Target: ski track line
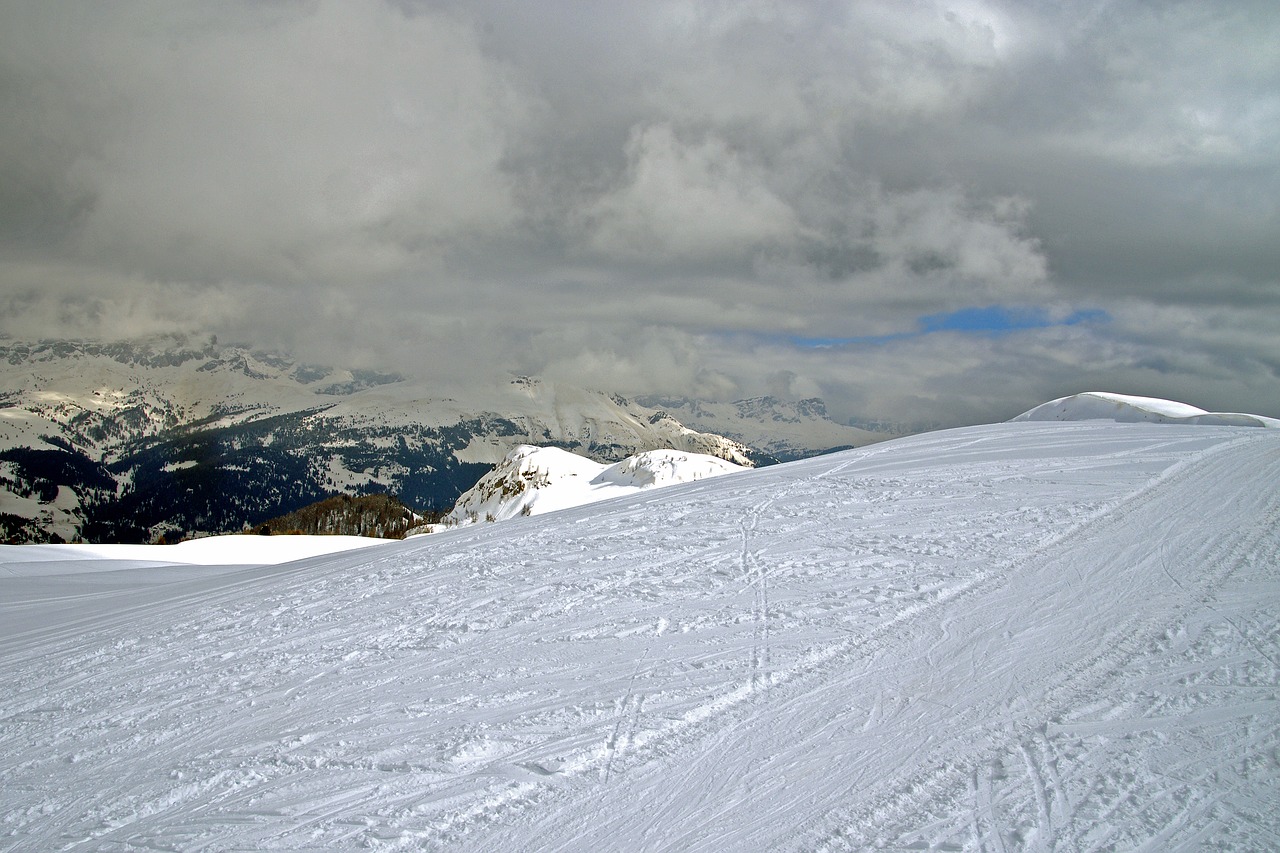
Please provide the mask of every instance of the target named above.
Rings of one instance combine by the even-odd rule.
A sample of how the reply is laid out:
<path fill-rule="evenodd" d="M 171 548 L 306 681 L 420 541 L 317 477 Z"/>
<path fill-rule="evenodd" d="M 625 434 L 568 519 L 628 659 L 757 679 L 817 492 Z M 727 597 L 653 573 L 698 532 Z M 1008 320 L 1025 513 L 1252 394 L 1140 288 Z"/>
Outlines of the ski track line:
<path fill-rule="evenodd" d="M 659 728 L 635 733 L 626 755 L 634 762 L 650 760 L 655 750 L 669 751 L 672 743 L 688 748 L 693 742 L 714 734 L 726 714 L 752 701 L 757 695 L 757 685 L 749 681 L 736 688 L 712 697 Z M 853 651 L 872 648 L 878 639 L 906 622 L 928 613 L 970 591 L 988 575 L 981 574 L 951 590 L 945 590 L 927 603 L 910 605 L 859 637 L 833 643 L 802 658 L 790 668 L 771 672 L 757 683 L 774 689 L 795 679 L 819 675 L 823 668 Z M 489 796 L 459 812 L 437 818 L 433 831 L 406 831 L 397 850 L 415 847 L 428 839 L 439 841 L 470 832 L 476 822 L 491 824 L 513 809 L 522 811 L 539 799 L 557 793 L 541 783 L 522 783 Z M 612 762 L 615 753 L 606 745 L 584 751 L 564 764 L 558 773 L 563 777 L 587 775 Z"/>
<path fill-rule="evenodd" d="M 1145 651 L 1144 642 L 1185 617 L 1184 608 L 1175 607 L 1152 615 L 1134 615 L 1108 631 L 1100 653 L 1064 668 L 1042 691 L 1048 707 L 1068 707 Z M 1210 590 L 1219 586 L 1252 556 L 1265 564 L 1274 566 L 1280 555 L 1276 532 L 1280 527 L 1280 501 L 1274 493 L 1258 498 L 1264 505 L 1258 522 L 1234 539 L 1219 529 L 1194 560 L 1183 560 L 1190 571 L 1207 566 L 1186 582 L 1193 591 L 1188 608 L 1205 601 Z M 890 820 L 889 815 L 924 811 L 922 792 L 948 782 L 942 774 L 932 773 L 922 779 L 910 773 L 879 786 L 882 791 L 873 801 L 825 822 L 828 827 L 800 845 L 806 849 L 856 849 L 893 843 L 875 835 L 856 815 L 878 815 L 881 826 Z M 1210 470 L 1229 467 L 1230 456 L 1258 439 L 1245 438 L 1219 445 L 1165 473 L 1089 521 L 1066 540 L 1088 533 L 1088 528 L 1122 528 L 1130 517 L 1158 501 L 1166 493 L 1193 506 L 1202 496 L 1185 485 Z M 979 753 L 1002 741 L 994 724 L 964 733 L 951 750 L 933 749 L 934 760 L 923 762 L 924 766 L 961 763 L 975 766 Z M 1057 795 L 1036 784 L 1039 771 L 1032 762 L 1031 776 L 1041 832 L 1036 834 L 1036 846 L 1054 850 L 1079 847 L 1075 837 L 1059 840 L 1052 831 L 1051 816 Z M 1266 461 L 1274 473 L 1268 481 L 1280 480 L 1280 458 Z M 904 798 L 898 792 L 911 789 L 916 793 Z M 1031 762 L 1024 743 L 1016 745 Z M 850 835 L 847 828 L 860 827 L 864 831 Z M 1273 702 L 1259 708 L 1275 708 Z"/>
<path fill-rule="evenodd" d="M 772 505 L 775 499 L 770 499 L 750 509 L 740 522 L 741 544 L 740 565 L 743 578 L 751 585 L 753 592 L 752 618 L 753 622 L 753 639 L 750 659 L 748 680 L 753 690 L 760 685 L 767 676 L 770 664 L 769 631 L 769 613 L 767 568 L 752 549 L 752 538 L 758 526 L 760 515 Z"/>
<path fill-rule="evenodd" d="M 1124 645 L 1131 646 L 1126 653 L 1119 656 L 1110 661 L 1098 661 L 1104 665 L 1098 668 L 1100 672 L 1119 665 L 1123 660 L 1130 659 L 1139 654 L 1141 649 L 1130 643 L 1126 637 Z M 1153 634 L 1160 628 L 1164 621 L 1157 619 L 1150 619 L 1138 624 L 1139 629 L 1135 634 L 1149 636 Z M 1143 724 L 1142 728 L 1146 728 L 1149 724 Z M 1110 730 L 1115 730 L 1115 726 L 1110 726 Z M 1233 564 L 1229 558 L 1226 563 Z M 1101 683 L 1101 679 L 1096 679 L 1097 683 Z M 1271 555 L 1274 559 L 1274 550 Z M 1209 555 L 1213 558 L 1218 555 Z"/>
<path fill-rule="evenodd" d="M 1249 442 L 1247 438 L 1212 445 L 1183 464 L 1176 464 L 1122 498 L 1113 502 L 1047 543 L 1030 555 L 1025 555 L 995 571 L 979 571 L 960 583 L 941 591 L 929 602 L 910 604 L 859 637 L 833 643 L 803 657 L 790 667 L 770 673 L 766 683 L 774 692 L 786 685 L 788 696 L 794 696 L 802 682 L 822 681 L 830 665 L 848 659 L 851 654 L 872 655 L 884 649 L 883 639 L 908 625 L 920 623 L 944 604 L 951 605 L 1002 585 L 1010 572 L 1018 566 L 1038 561 L 1063 541 L 1086 535 L 1089 529 L 1101 525 L 1120 526 L 1131 512 L 1154 501 L 1159 494 L 1180 482 L 1195 477 L 1200 468 L 1228 449 Z M 644 760 L 646 752 L 661 748 L 661 752 L 670 752 L 673 746 L 689 748 L 697 741 L 708 736 L 729 713 L 754 702 L 756 698 L 751 683 L 711 699 L 658 729 L 638 733 L 628 756 L 632 762 Z M 525 805 L 540 792 L 533 787 L 487 801 L 480 812 L 495 820 L 501 806 L 519 798 Z M 551 846 L 551 838 L 543 838 L 549 849 L 575 849 L 576 841 L 567 839 Z M 843 471 L 858 464 L 865 456 L 830 469 Z M 588 758 L 583 764 L 590 768 L 595 762 Z"/>
<path fill-rule="evenodd" d="M 620 700 L 617 714 L 618 718 L 612 733 L 606 744 L 608 751 L 608 757 L 602 773 L 603 781 L 607 784 L 610 779 L 614 759 L 630 745 L 638 728 L 640 715 L 644 700 L 644 695 L 635 696 L 635 683 L 652 648 L 652 641 L 645 645 L 642 655 L 637 660 L 626 687 L 626 692 Z M 633 712 L 629 713 L 629 704 L 634 706 Z M 624 725 L 628 726 L 624 737 L 623 733 Z"/>
<path fill-rule="evenodd" d="M 980 813 L 987 830 L 981 835 L 975 835 L 975 842 L 982 849 L 982 837 L 990 839 L 992 849 L 998 853 L 1007 853 L 1001 833 L 1001 823 L 995 815 L 991 784 L 992 776 L 981 772 L 976 766 L 971 772 L 972 782 L 975 788 L 975 806 Z M 975 828 L 979 825 L 976 814 L 973 823 Z"/>
<path fill-rule="evenodd" d="M 998 585 L 1002 572 L 996 572 L 993 584 L 988 584 L 988 573 L 979 574 L 957 588 L 953 588 L 942 594 L 928 607 L 916 605 L 902 611 L 891 621 L 872 631 L 863 643 L 848 641 L 818 651 L 787 673 L 778 673 L 773 682 L 779 684 L 812 670 L 816 672 L 825 664 L 844 657 L 856 647 L 859 653 L 872 652 L 876 644 L 870 641 L 894 628 L 900 628 L 904 623 L 921 620 L 939 605 L 957 598 L 968 598 L 982 591 L 982 585 Z M 1151 502 L 1155 494 L 1166 481 L 1175 482 L 1194 476 L 1195 466 L 1188 464 L 1179 466 L 1177 471 L 1154 478 L 1125 497 L 1114 502 L 1048 543 L 1037 552 L 1021 561 L 1033 563 L 1063 540 L 1069 540 L 1086 533 L 1089 528 L 1104 523 L 1118 525 L 1123 522 L 1116 514 L 1118 508 L 1123 510 L 1125 516 L 1135 508 Z M 1191 462 L 1206 464 L 1226 447 L 1221 444 L 1209 448 Z"/>
<path fill-rule="evenodd" d="M 1038 825 L 1033 849 L 1042 851 L 1050 849 L 1054 840 L 1053 817 L 1050 807 L 1044 778 L 1026 743 L 1019 738 L 1017 745 L 1032 785 L 1032 789 L 1036 804 Z"/>
<path fill-rule="evenodd" d="M 1079 834 L 1076 824 L 1076 806 L 1069 793 L 1059 770 L 1058 760 L 1052 740 L 1047 736 L 1047 727 L 1036 732 L 1035 740 L 1042 758 L 1041 763 L 1044 769 L 1043 775 L 1048 781 L 1047 788 L 1053 792 L 1053 805 L 1059 817 L 1059 822 L 1064 825 L 1072 849 L 1079 853 L 1079 846 L 1076 840 Z"/>
<path fill-rule="evenodd" d="M 958 596 L 965 596 L 973 594 L 981 581 L 985 580 L 985 576 L 975 579 L 963 589 L 953 590 L 951 595 L 945 595 L 928 607 L 915 607 L 903 612 L 883 628 L 894 627 L 908 621 L 915 621 L 927 614 L 942 601 L 948 601 Z M 797 676 L 807 670 L 816 670 L 824 663 L 831 659 L 840 657 L 842 652 L 850 650 L 854 644 L 847 642 L 831 647 L 810 657 L 805 664 L 784 675 Z M 783 683 L 788 679 L 780 672 L 775 683 Z M 865 651 L 868 647 L 864 645 L 859 647 L 859 651 Z M 1091 523 L 1098 523 L 1096 517 Z M 1138 492 L 1149 491 L 1144 488 Z"/>

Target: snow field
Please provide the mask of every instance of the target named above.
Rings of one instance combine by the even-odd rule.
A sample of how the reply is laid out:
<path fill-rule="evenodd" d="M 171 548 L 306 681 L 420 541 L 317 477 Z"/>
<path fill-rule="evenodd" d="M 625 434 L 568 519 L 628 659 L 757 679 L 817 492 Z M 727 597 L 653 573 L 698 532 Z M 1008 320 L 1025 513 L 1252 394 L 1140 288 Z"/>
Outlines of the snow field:
<path fill-rule="evenodd" d="M 138 568 L 150 566 L 256 566 L 296 561 L 304 558 L 385 544 L 385 540 L 354 536 L 310 536 L 304 535 L 267 537 L 258 535 L 235 534 L 194 539 L 166 546 L 110 544 L 73 544 L 4 546 L 0 554 L 0 577 L 30 576 L 119 570 L 123 567 Z"/>
<path fill-rule="evenodd" d="M 0 628 L 0 790 L 0 849 L 412 849 L 949 850 L 1270 849 L 1280 837 L 1280 494 L 1280 439 L 1274 431 L 1211 426 L 1029 423 L 948 431 L 496 525 L 478 525 L 358 552 L 178 579 L 125 578 L 111 599 L 70 598 L 110 573 L 66 575 L 59 601 L 3 594 L 0 614 L 58 607 L 59 621 Z"/>

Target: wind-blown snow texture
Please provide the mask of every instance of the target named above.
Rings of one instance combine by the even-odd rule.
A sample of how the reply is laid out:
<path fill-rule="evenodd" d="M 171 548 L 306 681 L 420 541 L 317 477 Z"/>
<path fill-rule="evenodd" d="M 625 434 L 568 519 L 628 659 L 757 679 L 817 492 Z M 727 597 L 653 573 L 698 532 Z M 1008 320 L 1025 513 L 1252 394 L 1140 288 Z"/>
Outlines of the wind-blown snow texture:
<path fill-rule="evenodd" d="M 1280 433 L 1260 428 L 1082 422 L 1005 424 L 935 433 L 584 507 L 270 567 L 121 577 L 106 600 L 89 595 L 110 573 L 5 581 L 0 619 L 0 847 L 7 849 L 417 849 L 924 850 L 1274 849 L 1280 841 Z"/>

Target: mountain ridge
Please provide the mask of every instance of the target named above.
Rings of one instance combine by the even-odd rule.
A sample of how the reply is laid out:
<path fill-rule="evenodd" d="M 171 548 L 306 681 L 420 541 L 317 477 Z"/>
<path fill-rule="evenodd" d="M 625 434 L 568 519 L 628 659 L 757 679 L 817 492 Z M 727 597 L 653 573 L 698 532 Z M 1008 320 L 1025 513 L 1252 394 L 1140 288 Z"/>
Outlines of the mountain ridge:
<path fill-rule="evenodd" d="M 820 430 L 811 430 L 812 441 L 797 443 L 795 423 L 783 443 L 754 445 L 684 422 L 678 410 L 648 406 L 620 396 L 525 377 L 461 390 L 388 372 L 324 367 L 241 345 L 174 335 L 129 342 L 0 340 L 0 540 L 15 542 L 83 538 L 95 541 L 152 541 L 161 535 L 230 532 L 336 494 L 393 493 L 418 510 L 446 510 L 515 445 L 554 445 L 607 463 L 659 447 L 716 456 L 739 465 L 761 464 L 845 446 Z"/>
<path fill-rule="evenodd" d="M 830 418 L 824 400 L 814 397 L 791 402 L 769 395 L 728 402 L 711 402 L 676 396 L 647 395 L 635 398 L 639 403 L 666 411 L 692 428 L 721 434 L 766 453 L 780 461 L 790 461 L 813 455 L 812 448 L 819 445 L 827 452 L 861 446 L 895 437 L 893 430 L 878 432 L 838 423 Z"/>

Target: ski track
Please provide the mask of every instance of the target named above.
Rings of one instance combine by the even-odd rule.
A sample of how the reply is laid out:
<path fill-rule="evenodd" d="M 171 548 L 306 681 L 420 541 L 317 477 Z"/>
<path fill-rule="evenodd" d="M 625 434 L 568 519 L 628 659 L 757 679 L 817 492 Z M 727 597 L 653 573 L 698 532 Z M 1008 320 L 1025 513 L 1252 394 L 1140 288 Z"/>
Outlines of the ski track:
<path fill-rule="evenodd" d="M 1280 441 L 1265 431 L 1209 427 L 1053 425 L 963 429 L 690 486 L 661 499 L 650 496 L 343 555 L 145 588 L 100 612 L 0 637 L 0 849 L 530 849 L 1059 850 L 1280 848 L 1280 495 Z"/>

